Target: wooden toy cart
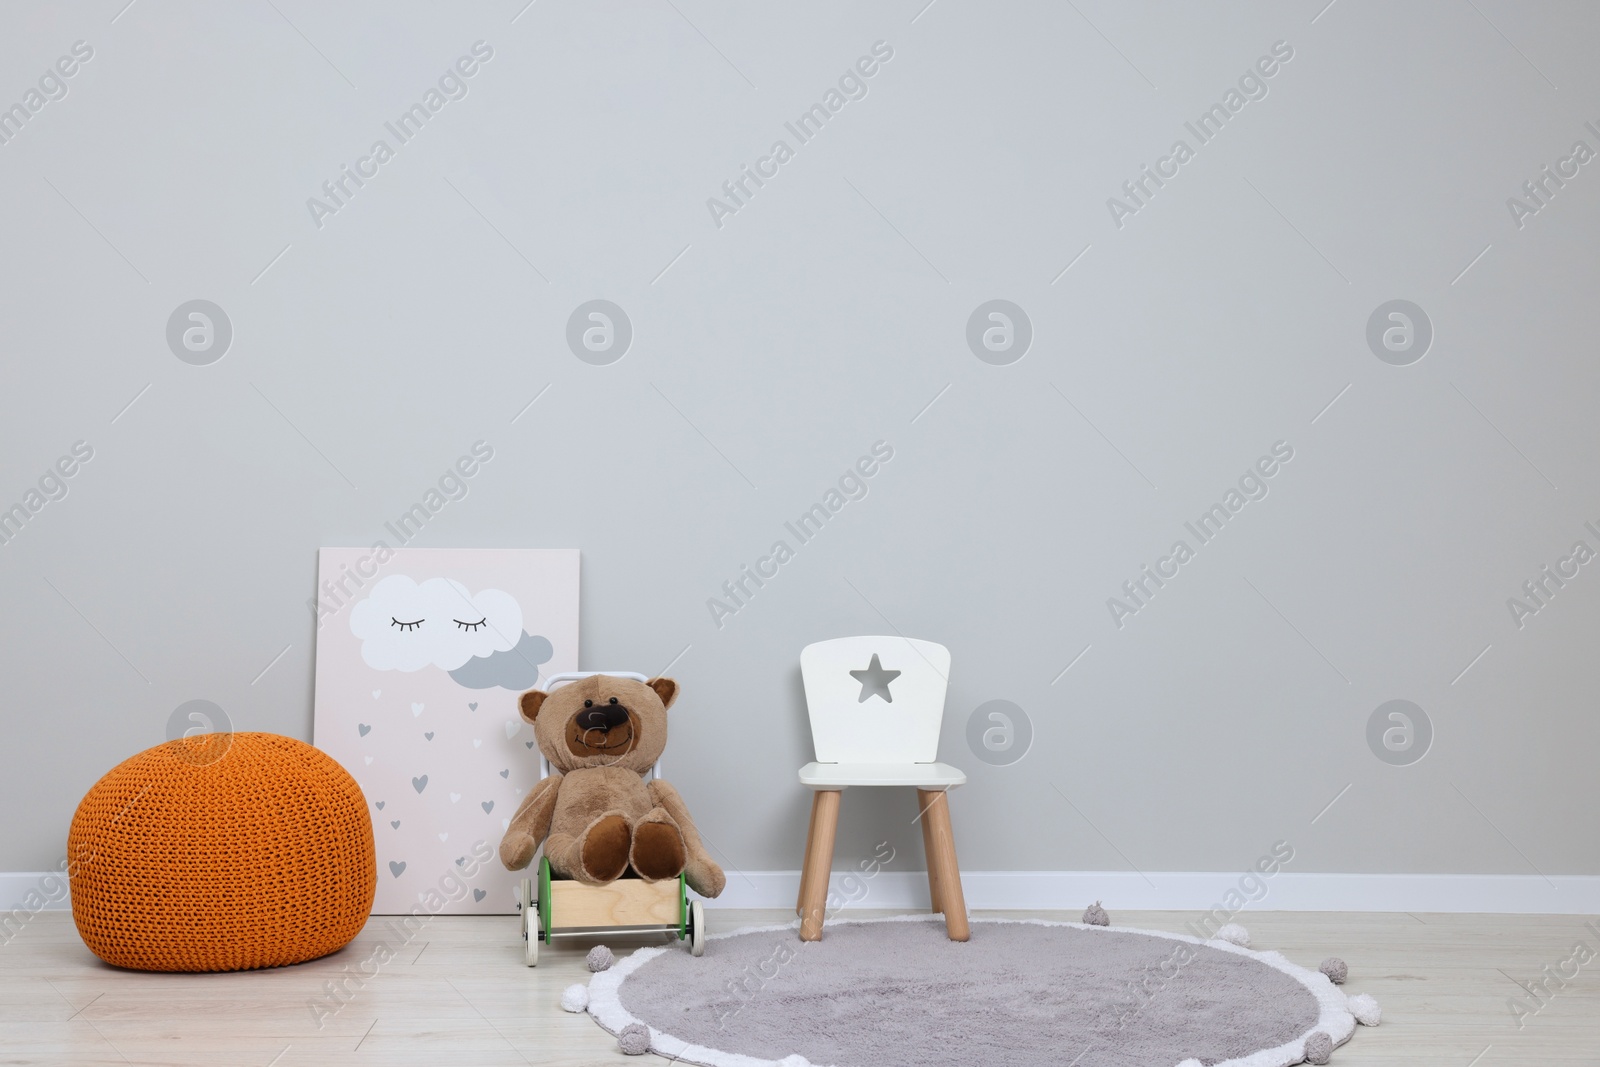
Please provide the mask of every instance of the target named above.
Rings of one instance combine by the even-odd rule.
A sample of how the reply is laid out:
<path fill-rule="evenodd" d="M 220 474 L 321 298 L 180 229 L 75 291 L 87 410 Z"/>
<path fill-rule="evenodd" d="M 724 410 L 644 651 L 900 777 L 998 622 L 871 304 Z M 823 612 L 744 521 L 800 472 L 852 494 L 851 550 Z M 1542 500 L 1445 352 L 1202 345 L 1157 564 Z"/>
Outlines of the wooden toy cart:
<path fill-rule="evenodd" d="M 573 880 L 553 878 L 547 858 L 540 856 L 538 879 L 523 878 L 517 888 L 526 966 L 537 966 L 541 942 L 547 944 L 555 937 L 575 937 L 614 934 L 632 936 L 656 934 L 687 942 L 693 956 L 703 955 L 706 927 L 703 906 L 699 900 L 690 901 L 685 877 L 651 883 L 630 875 L 603 886 L 591 886 Z M 544 680 L 547 693 L 562 684 L 601 673 L 647 682 L 647 676 L 631 672 L 566 672 Z M 541 756 L 541 780 L 549 775 L 548 761 Z M 661 777 L 659 760 L 651 772 L 655 778 Z"/>
<path fill-rule="evenodd" d="M 518 889 L 527 967 L 537 966 L 541 943 L 548 943 L 553 937 L 617 934 L 633 936 L 657 933 L 688 942 L 692 956 L 703 955 L 706 925 L 701 901 L 689 901 L 685 877 L 650 883 L 636 877 L 625 877 L 604 886 L 592 886 L 570 880 L 552 879 L 548 860 L 541 856 L 538 879 L 523 878 Z"/>

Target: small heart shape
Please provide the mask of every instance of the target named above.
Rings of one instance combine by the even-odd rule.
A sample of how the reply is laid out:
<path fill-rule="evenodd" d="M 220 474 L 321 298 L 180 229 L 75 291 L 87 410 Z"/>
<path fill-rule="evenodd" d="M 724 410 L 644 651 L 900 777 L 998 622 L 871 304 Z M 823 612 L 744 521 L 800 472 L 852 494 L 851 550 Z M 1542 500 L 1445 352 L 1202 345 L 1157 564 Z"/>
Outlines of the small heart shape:
<path fill-rule="evenodd" d="M 425 738 L 430 741 L 434 738 L 435 734 L 431 731 L 425 733 Z"/>
<path fill-rule="evenodd" d="M 454 803 L 458 802 L 462 794 L 452 792 L 450 795 L 451 802 Z"/>
<path fill-rule="evenodd" d="M 485 801 L 480 805 L 486 814 L 491 813 L 495 805 L 493 801 Z"/>
<path fill-rule="evenodd" d="M 470 710 L 476 711 L 478 707 L 478 702 L 469 702 L 468 706 Z"/>
<path fill-rule="evenodd" d="M 376 699 L 381 697 L 381 689 L 373 690 L 372 693 L 373 698 Z"/>
<path fill-rule="evenodd" d="M 500 776 L 504 779 L 508 779 L 509 775 L 509 769 L 505 769 L 500 772 Z"/>
<path fill-rule="evenodd" d="M 480 748 L 482 743 L 481 739 L 473 739 L 473 748 Z"/>
<path fill-rule="evenodd" d="M 531 749 L 535 747 L 535 742 L 531 741 L 529 742 L 525 742 L 525 748 Z"/>
<path fill-rule="evenodd" d="M 401 820 L 392 820 L 391 823 L 392 828 L 398 829 L 401 824 Z"/>
<path fill-rule="evenodd" d="M 428 775 L 425 774 L 419 777 L 414 777 L 411 781 L 416 792 L 420 794 L 424 791 L 428 783 Z"/>
<path fill-rule="evenodd" d="M 456 864 L 458 866 L 464 866 L 466 859 L 465 857 L 461 857 L 457 859 Z"/>
<path fill-rule="evenodd" d="M 503 825 L 503 829 L 509 829 L 509 817 L 502 820 Z"/>
<path fill-rule="evenodd" d="M 449 836 L 448 832 L 438 834 L 440 842 L 446 841 Z"/>
<path fill-rule="evenodd" d="M 405 871 L 407 864 L 403 862 L 390 861 L 388 865 L 393 877 L 397 878 Z"/>
<path fill-rule="evenodd" d="M 374 757 L 369 755 L 364 757 L 365 764 L 370 766 L 374 762 Z"/>
<path fill-rule="evenodd" d="M 411 703 L 411 710 L 414 717 L 418 717 L 423 712 L 425 705 L 422 703 Z"/>
<path fill-rule="evenodd" d="M 518 720 L 508 720 L 505 724 L 505 732 L 508 739 L 514 738 L 521 729 L 522 723 Z"/>
<path fill-rule="evenodd" d="M 358 724 L 359 735 L 364 737 L 371 731 L 372 727 L 367 724 Z"/>
<path fill-rule="evenodd" d="M 384 809 L 386 805 L 386 801 L 378 801 L 375 805 L 379 811 Z"/>
<path fill-rule="evenodd" d="M 481 902 L 487 895 L 487 891 L 480 889 L 473 889 L 473 897 L 475 902 Z"/>

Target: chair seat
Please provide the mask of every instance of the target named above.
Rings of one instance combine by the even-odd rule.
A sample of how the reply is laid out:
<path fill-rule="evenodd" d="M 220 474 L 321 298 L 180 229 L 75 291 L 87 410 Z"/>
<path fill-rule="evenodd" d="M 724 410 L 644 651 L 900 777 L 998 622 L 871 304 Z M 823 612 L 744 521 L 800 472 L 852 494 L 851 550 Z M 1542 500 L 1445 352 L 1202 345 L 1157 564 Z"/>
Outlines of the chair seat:
<path fill-rule="evenodd" d="M 868 787 L 887 786 L 915 787 L 925 789 L 944 789 L 965 784 L 968 777 L 960 770 L 945 763 L 824 763 L 812 762 L 801 768 L 799 774 L 800 783 L 815 790 L 830 790 L 856 786 Z"/>

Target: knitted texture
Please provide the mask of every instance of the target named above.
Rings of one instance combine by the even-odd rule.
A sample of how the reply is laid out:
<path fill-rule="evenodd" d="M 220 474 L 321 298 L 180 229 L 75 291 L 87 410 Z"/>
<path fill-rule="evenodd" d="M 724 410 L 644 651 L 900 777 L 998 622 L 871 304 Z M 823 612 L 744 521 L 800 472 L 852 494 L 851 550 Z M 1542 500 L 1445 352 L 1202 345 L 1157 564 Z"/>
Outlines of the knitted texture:
<path fill-rule="evenodd" d="M 154 747 L 116 766 L 89 791 L 74 816 L 68 841 L 72 912 L 80 935 L 93 954 L 115 966 L 150 971 L 230 971 L 287 965 L 314 959 L 343 948 L 364 927 L 377 889 L 372 825 L 363 794 L 354 779 L 332 758 L 299 740 L 269 733 L 200 734 Z"/>

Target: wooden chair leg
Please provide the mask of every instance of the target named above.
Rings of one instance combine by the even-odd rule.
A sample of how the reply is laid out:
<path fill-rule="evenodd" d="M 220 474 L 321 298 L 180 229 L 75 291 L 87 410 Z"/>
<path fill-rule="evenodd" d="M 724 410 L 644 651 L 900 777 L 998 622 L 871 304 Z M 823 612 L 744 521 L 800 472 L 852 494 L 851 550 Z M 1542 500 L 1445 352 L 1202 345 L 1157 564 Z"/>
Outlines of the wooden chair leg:
<path fill-rule="evenodd" d="M 817 811 L 820 803 L 819 796 L 814 792 L 809 821 L 804 858 L 800 869 L 801 875 L 796 907 L 796 915 L 803 914 L 807 885 L 807 873 L 811 867 L 812 847 L 812 841 L 815 834 L 817 821 Z"/>
<path fill-rule="evenodd" d="M 934 846 L 930 820 L 927 816 L 928 809 L 934 798 L 936 791 L 924 790 L 920 788 L 916 790 L 919 809 L 919 819 L 928 867 L 928 878 L 932 913 L 942 913 L 938 884 L 934 869 Z"/>
<path fill-rule="evenodd" d="M 924 820 L 930 824 L 933 846 L 930 852 L 930 867 L 933 871 L 939 888 L 939 896 L 946 920 L 948 937 L 954 941 L 968 941 L 970 934 L 948 806 L 946 791 L 935 791 L 925 811 Z"/>
<path fill-rule="evenodd" d="M 816 941 L 821 939 L 824 920 L 829 877 L 834 848 L 841 794 L 840 790 L 816 790 L 814 801 L 814 818 L 808 846 L 805 869 L 802 874 L 804 896 L 801 902 L 801 940 Z"/>

